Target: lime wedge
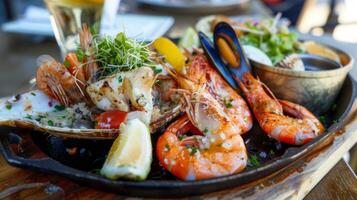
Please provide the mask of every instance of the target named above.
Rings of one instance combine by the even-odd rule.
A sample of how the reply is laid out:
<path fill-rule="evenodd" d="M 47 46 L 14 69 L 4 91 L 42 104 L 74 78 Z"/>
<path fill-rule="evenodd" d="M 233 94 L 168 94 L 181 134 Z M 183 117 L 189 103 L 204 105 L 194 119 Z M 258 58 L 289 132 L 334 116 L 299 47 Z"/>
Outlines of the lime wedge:
<path fill-rule="evenodd" d="M 152 147 L 150 133 L 148 127 L 142 122 L 138 119 L 132 119 L 121 125 L 120 130 L 120 134 L 113 144 L 111 148 L 107 158 L 101 170 L 101 174 L 106 177 L 110 179 L 115 179 L 122 178 L 134 180 L 145 180 L 150 170 L 152 159 Z"/>
<path fill-rule="evenodd" d="M 193 48 L 198 48 L 200 44 L 199 38 L 197 32 L 191 27 L 189 27 L 185 32 L 183 36 L 180 39 L 178 43 L 178 45 L 181 50 L 186 49 L 190 51 L 191 53 L 193 50 Z"/>
<path fill-rule="evenodd" d="M 164 56 L 167 62 L 173 66 L 176 70 L 180 72 L 184 69 L 186 58 L 176 44 L 175 44 L 170 40 L 166 38 L 162 37 L 161 37 L 157 39 L 153 42 L 153 44 L 154 48 L 163 56 Z"/>

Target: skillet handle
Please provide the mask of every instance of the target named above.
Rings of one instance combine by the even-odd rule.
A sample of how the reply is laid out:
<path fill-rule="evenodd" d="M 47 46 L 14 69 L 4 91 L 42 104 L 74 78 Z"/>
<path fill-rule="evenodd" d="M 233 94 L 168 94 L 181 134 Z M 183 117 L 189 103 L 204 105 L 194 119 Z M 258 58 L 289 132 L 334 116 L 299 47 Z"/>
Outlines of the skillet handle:
<path fill-rule="evenodd" d="M 67 176 L 70 175 L 75 179 L 79 174 L 83 174 L 83 172 L 73 168 L 67 166 L 46 156 L 42 158 L 36 159 L 29 159 L 16 155 L 10 148 L 11 144 L 9 140 L 9 136 L 5 135 L 4 135 L 0 137 L 0 151 L 4 158 L 9 164 L 17 167 L 26 168 L 39 171 L 41 172 L 50 173 L 54 173 Z M 31 146 L 35 146 L 31 138 Z"/>

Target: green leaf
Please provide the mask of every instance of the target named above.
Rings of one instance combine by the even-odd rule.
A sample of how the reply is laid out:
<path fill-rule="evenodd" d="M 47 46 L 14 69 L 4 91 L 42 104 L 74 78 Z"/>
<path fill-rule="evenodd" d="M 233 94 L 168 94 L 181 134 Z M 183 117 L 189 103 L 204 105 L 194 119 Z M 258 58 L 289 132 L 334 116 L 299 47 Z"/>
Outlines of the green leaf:
<path fill-rule="evenodd" d="M 61 105 L 56 105 L 54 106 L 57 111 L 61 111 L 65 110 L 65 106 Z"/>
<path fill-rule="evenodd" d="M 190 154 L 191 156 L 197 153 L 199 150 L 197 147 L 190 147 L 191 151 Z"/>
<path fill-rule="evenodd" d="M 179 135 L 178 138 L 181 142 L 185 137 L 184 135 Z"/>
<path fill-rule="evenodd" d="M 233 108 L 232 101 L 234 100 L 232 99 L 227 100 L 226 98 L 223 99 L 225 107 L 229 109 L 232 108 Z"/>
<path fill-rule="evenodd" d="M 123 79 L 120 75 L 118 78 L 118 82 L 120 83 L 124 80 Z"/>
<path fill-rule="evenodd" d="M 208 129 L 206 127 L 203 131 L 203 133 L 208 133 Z"/>
<path fill-rule="evenodd" d="M 77 57 L 80 62 L 83 62 L 85 55 L 84 51 L 80 48 L 78 48 L 76 53 Z"/>
<path fill-rule="evenodd" d="M 64 66 L 67 68 L 71 67 L 71 65 L 69 61 L 67 60 L 64 61 Z"/>
<path fill-rule="evenodd" d="M 320 122 L 324 124 L 326 121 L 326 116 L 325 115 L 321 115 L 320 117 L 319 115 L 319 120 L 322 121 Z"/>
<path fill-rule="evenodd" d="M 11 110 L 12 108 L 12 104 L 8 102 L 7 101 L 5 106 L 7 110 Z"/>
<path fill-rule="evenodd" d="M 170 151 L 170 147 L 169 144 L 165 144 L 165 148 L 169 151 Z"/>
<path fill-rule="evenodd" d="M 260 162 L 257 157 L 258 156 L 252 155 L 249 156 L 248 164 L 249 166 L 254 167 L 259 167 L 260 166 Z"/>
<path fill-rule="evenodd" d="M 50 126 L 54 126 L 54 124 L 52 120 L 48 120 L 48 125 Z"/>

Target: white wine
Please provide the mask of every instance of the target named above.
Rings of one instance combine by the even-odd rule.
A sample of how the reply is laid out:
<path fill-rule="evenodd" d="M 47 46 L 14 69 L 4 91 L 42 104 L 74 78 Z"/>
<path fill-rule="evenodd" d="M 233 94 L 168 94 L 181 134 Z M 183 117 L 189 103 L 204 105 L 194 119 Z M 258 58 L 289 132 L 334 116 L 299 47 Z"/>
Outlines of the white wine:
<path fill-rule="evenodd" d="M 86 24 L 97 32 L 99 32 L 100 23 L 101 19 L 104 0 L 45 0 L 48 8 L 51 14 L 51 21 L 53 30 L 58 44 L 61 50 L 62 56 L 64 56 L 69 52 L 75 50 L 77 45 L 79 42 L 79 31 L 84 23 Z"/>

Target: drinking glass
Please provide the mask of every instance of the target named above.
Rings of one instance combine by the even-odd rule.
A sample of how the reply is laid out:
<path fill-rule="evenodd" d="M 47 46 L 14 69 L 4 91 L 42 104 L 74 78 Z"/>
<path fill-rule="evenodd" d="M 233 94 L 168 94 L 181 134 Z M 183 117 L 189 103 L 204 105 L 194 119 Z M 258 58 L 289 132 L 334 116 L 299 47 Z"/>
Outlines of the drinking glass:
<path fill-rule="evenodd" d="M 87 24 L 91 29 L 92 32 L 99 33 L 100 23 L 102 15 L 103 9 L 104 0 L 44 0 L 50 12 L 51 16 L 51 22 L 55 37 L 61 51 L 62 57 L 63 58 L 70 52 L 75 51 L 79 42 L 79 32 L 83 24 Z"/>

